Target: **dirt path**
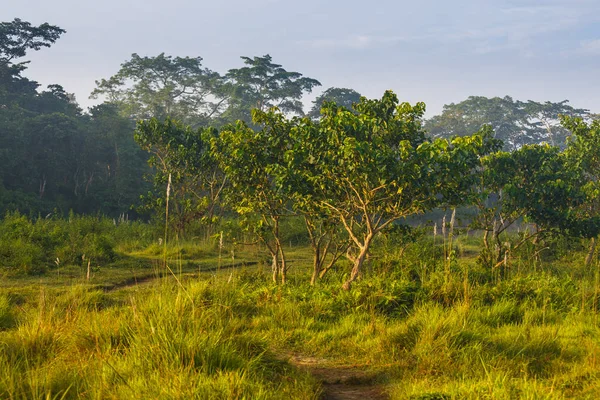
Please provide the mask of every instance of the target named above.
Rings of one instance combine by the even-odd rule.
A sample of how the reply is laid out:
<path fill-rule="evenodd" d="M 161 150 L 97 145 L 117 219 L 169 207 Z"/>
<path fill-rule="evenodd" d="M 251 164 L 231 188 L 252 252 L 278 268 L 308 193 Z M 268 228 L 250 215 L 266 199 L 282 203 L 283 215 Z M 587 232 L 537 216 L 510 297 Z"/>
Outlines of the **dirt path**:
<path fill-rule="evenodd" d="M 358 366 L 341 366 L 333 364 L 328 360 L 311 357 L 306 357 L 299 355 L 291 355 L 288 361 L 292 364 L 311 373 L 314 377 L 322 383 L 323 392 L 321 396 L 321 400 L 386 400 L 390 398 L 386 393 L 383 385 L 375 381 L 377 376 L 364 370 L 365 369 Z"/>
<path fill-rule="evenodd" d="M 156 272 L 149 273 L 130 277 L 118 282 L 104 284 L 99 286 L 103 291 L 108 292 L 131 287 L 150 282 L 163 277 L 168 277 L 172 275 L 162 275 Z M 177 272 L 173 274 L 177 278 L 181 277 L 190 278 L 196 277 L 201 274 L 218 271 L 223 271 L 248 266 L 256 265 L 259 262 L 251 261 L 249 262 L 242 262 L 219 267 L 214 267 L 202 268 L 199 273 L 196 267 L 185 269 L 187 270 L 182 273 Z"/>

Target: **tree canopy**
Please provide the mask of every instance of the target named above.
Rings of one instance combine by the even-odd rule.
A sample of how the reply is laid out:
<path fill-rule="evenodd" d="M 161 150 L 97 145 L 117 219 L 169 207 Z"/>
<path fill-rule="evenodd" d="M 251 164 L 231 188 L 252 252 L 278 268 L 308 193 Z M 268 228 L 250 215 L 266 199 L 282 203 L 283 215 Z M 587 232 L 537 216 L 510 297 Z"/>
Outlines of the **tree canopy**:
<path fill-rule="evenodd" d="M 326 90 L 313 101 L 313 106 L 307 115 L 311 118 L 318 119 L 321 113 L 321 109 L 325 102 L 332 102 L 341 107 L 345 107 L 349 110 L 353 110 L 353 105 L 359 102 L 361 97 L 360 93 L 352 89 L 331 87 Z"/>
<path fill-rule="evenodd" d="M 544 142 L 564 148 L 566 137 L 568 133 L 560 124 L 560 115 L 579 116 L 584 117 L 589 114 L 588 110 L 574 108 L 569 105 L 567 100 L 556 103 L 548 102 L 540 103 L 532 101 L 525 102 L 513 100 L 510 96 L 489 98 L 478 96 L 471 96 L 466 100 L 459 103 L 453 103 L 444 106 L 442 114 L 433 117 L 426 122 L 425 127 L 434 137 L 447 137 L 469 135 L 477 131 L 484 125 L 490 125 L 494 132 L 494 136 L 504 142 L 504 149 L 508 151 L 514 150 L 528 144 L 538 144 Z"/>
<path fill-rule="evenodd" d="M 166 56 L 163 52 L 155 57 L 142 57 L 134 53 L 129 60 L 122 64 L 120 70 L 110 78 L 97 81 L 97 87 L 92 93 L 91 97 L 96 98 L 101 95 L 105 95 L 108 101 L 119 105 L 124 115 L 138 120 L 143 119 L 156 118 L 163 120 L 168 117 L 175 118 L 190 124 L 206 123 L 218 110 L 222 102 L 219 98 L 219 91 L 222 84 L 222 78 L 218 73 L 202 67 L 202 57 L 178 57 Z"/>
<path fill-rule="evenodd" d="M 315 79 L 304 77 L 301 73 L 288 71 L 281 65 L 272 62 L 272 57 L 268 54 L 261 57 L 241 57 L 244 62 L 245 66 L 237 69 L 230 69 L 226 75 L 230 88 L 229 104 L 223 115 L 224 119 L 228 121 L 242 120 L 251 123 L 251 110 L 256 109 L 265 111 L 272 107 L 278 107 L 282 112 L 300 115 L 304 114 L 301 99 L 305 93 L 310 93 L 314 87 L 321 86 L 320 82 Z"/>

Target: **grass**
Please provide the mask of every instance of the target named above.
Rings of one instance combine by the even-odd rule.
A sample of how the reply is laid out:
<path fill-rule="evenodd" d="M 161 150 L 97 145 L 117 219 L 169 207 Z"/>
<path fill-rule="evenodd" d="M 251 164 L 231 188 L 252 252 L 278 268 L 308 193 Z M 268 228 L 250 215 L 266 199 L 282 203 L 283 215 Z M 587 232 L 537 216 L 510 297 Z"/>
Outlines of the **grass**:
<path fill-rule="evenodd" d="M 317 399 L 321 390 L 320 382 L 288 361 L 291 353 L 322 360 L 324 366 L 357 368 L 366 373 L 370 384 L 382 385 L 393 399 L 529 399 L 600 398 L 600 326 L 597 313 L 599 300 L 596 270 L 583 268 L 581 253 L 584 246 L 545 260 L 543 265 L 521 263 L 501 273 L 490 272 L 475 262 L 476 240 L 473 235 L 456 237 L 456 260 L 452 261 L 449 280 L 439 256 L 440 251 L 427 236 L 399 251 L 392 242 L 380 243 L 364 278 L 349 293 L 340 289 L 347 270 L 340 266 L 315 287 L 309 286 L 310 249 L 298 245 L 285 250 L 292 261 L 288 286 L 271 285 L 268 267 L 262 263 L 260 248 L 234 247 L 236 268 L 229 268 L 231 244 L 220 253 L 214 242 L 182 241 L 168 248 L 167 257 L 172 273 L 163 268 L 161 251 L 154 241 L 115 243 L 116 259 L 96 267 L 89 282 L 79 264 L 50 269 L 43 275 L 6 276 L 0 283 L 0 398 L 100 399 L 163 398 Z M 146 281 L 132 279 L 150 276 Z"/>

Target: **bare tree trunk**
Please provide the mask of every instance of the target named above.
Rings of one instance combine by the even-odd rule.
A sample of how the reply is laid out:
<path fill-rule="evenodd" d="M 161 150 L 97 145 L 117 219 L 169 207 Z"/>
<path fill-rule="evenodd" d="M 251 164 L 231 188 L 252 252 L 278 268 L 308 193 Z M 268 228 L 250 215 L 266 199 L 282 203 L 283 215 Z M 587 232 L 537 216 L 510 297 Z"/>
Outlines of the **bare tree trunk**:
<path fill-rule="evenodd" d="M 536 234 L 533 240 L 534 250 L 534 258 L 537 263 L 541 263 L 540 251 L 538 251 L 539 243 L 540 241 L 539 236 L 539 228 L 536 223 L 535 228 Z"/>
<path fill-rule="evenodd" d="M 278 258 L 277 253 L 272 253 L 272 278 L 274 283 L 277 283 L 278 265 Z"/>
<path fill-rule="evenodd" d="M 47 183 L 45 175 L 43 175 L 41 182 L 40 180 L 39 191 L 39 198 L 42 199 L 45 193 L 46 183 Z"/>
<path fill-rule="evenodd" d="M 493 238 L 495 245 L 495 253 L 496 263 L 500 263 L 503 259 L 502 248 L 502 244 L 497 230 L 494 230 L 493 234 Z"/>
<path fill-rule="evenodd" d="M 374 233 L 369 233 L 365 239 L 363 246 L 360 249 L 358 256 L 354 260 L 354 265 L 349 278 L 343 285 L 343 290 L 350 290 L 352 283 L 354 282 L 361 272 L 362 266 L 370 248 L 370 244 L 373 238 Z"/>
<path fill-rule="evenodd" d="M 585 266 L 589 266 L 592 262 L 595 253 L 597 242 L 596 237 L 593 237 L 591 240 L 589 250 L 585 260 Z"/>
<path fill-rule="evenodd" d="M 485 249 L 489 251 L 489 240 L 488 242 L 489 231 L 486 229 L 484 232 L 483 241 Z"/>
<path fill-rule="evenodd" d="M 284 284 L 286 283 L 286 277 L 287 267 L 284 253 L 283 248 L 278 239 L 277 241 L 277 245 L 278 247 L 281 260 L 280 261 L 280 269 L 281 283 Z"/>
<path fill-rule="evenodd" d="M 319 276 L 320 271 L 321 267 L 320 262 L 320 252 L 318 247 L 314 246 L 313 247 L 314 252 L 313 255 L 313 271 L 310 282 L 311 286 L 314 286 Z"/>

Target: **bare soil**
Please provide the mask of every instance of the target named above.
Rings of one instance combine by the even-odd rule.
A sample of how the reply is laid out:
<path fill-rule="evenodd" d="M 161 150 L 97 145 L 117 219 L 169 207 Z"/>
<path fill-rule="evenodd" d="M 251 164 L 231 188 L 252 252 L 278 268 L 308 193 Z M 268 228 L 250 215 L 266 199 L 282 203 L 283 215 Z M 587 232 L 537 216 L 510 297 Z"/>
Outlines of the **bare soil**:
<path fill-rule="evenodd" d="M 288 362 L 297 367 L 305 370 L 322 383 L 322 391 L 321 400 L 385 400 L 389 399 L 383 384 L 377 382 L 377 375 L 367 371 L 364 366 L 350 365 L 337 365 L 327 360 L 299 355 L 290 355 Z"/>

